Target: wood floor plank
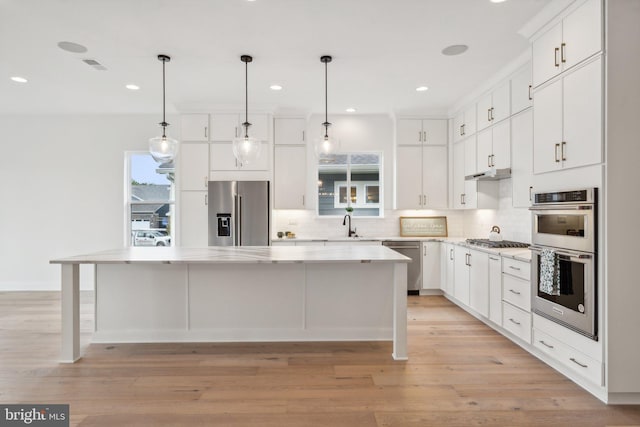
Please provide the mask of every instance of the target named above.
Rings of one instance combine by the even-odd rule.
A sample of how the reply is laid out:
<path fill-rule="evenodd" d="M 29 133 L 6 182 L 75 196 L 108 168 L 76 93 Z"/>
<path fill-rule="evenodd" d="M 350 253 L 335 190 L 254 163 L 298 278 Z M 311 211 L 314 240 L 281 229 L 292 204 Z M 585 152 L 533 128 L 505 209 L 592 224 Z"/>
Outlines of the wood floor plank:
<path fill-rule="evenodd" d="M 381 426 L 640 426 L 640 406 L 606 406 L 565 377 L 442 297 L 408 297 L 408 361 L 394 361 L 390 356 L 392 349 L 391 342 L 235 343 L 89 344 L 93 327 L 93 297 L 91 293 L 81 293 L 81 346 L 85 357 L 77 364 L 59 364 L 60 332 L 60 299 L 58 292 L 0 292 L 0 403 L 69 403 L 71 426 L 89 427 L 116 426 L 296 426 L 376 427 Z"/>

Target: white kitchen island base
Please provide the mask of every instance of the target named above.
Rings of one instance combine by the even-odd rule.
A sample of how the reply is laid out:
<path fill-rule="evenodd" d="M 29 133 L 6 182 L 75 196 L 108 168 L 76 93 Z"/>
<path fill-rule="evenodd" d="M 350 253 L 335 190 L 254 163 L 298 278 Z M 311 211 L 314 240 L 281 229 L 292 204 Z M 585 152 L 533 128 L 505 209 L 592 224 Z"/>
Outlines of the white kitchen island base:
<path fill-rule="evenodd" d="M 359 341 L 383 340 L 393 341 L 393 359 L 407 360 L 406 333 L 406 257 L 383 247 L 306 248 L 298 247 L 270 248 L 212 248 L 187 250 L 178 248 L 161 249 L 166 257 L 159 257 L 158 248 L 129 248 L 126 254 L 105 253 L 54 261 L 62 264 L 63 334 L 62 358 L 65 363 L 79 360 L 78 263 L 96 263 L 96 317 L 93 343 L 151 342 L 258 342 L 281 341 Z M 206 257 L 198 256 L 193 251 L 206 251 Z"/>

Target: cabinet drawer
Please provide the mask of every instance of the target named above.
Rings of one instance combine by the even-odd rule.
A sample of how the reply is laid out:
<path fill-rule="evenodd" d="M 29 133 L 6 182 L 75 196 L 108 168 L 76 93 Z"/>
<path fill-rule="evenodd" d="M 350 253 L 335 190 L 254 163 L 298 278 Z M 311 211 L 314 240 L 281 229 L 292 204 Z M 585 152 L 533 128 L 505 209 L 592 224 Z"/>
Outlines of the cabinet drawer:
<path fill-rule="evenodd" d="M 503 287 L 502 292 L 502 299 L 526 311 L 531 311 L 531 296 L 530 281 L 511 276 L 505 273 L 502 278 Z"/>
<path fill-rule="evenodd" d="M 599 361 L 603 361 L 603 348 L 602 341 L 595 341 L 577 333 L 557 323 L 536 314 L 532 314 L 532 327 L 541 332 L 554 338 L 562 343 L 575 349 L 586 355 L 592 359 Z"/>
<path fill-rule="evenodd" d="M 502 302 L 503 314 L 503 327 L 507 330 L 527 343 L 531 343 L 531 314 L 512 305 L 506 302 Z"/>
<path fill-rule="evenodd" d="M 520 278 L 526 280 L 530 280 L 530 263 L 517 260 L 511 258 L 503 257 L 503 261 L 502 268 L 503 273 L 509 274 Z"/>
<path fill-rule="evenodd" d="M 553 358 L 574 372 L 584 377 L 590 381 L 600 386 L 602 385 L 603 375 L 603 364 L 591 358 L 583 353 L 536 329 L 533 329 L 533 343 L 536 348 Z"/>

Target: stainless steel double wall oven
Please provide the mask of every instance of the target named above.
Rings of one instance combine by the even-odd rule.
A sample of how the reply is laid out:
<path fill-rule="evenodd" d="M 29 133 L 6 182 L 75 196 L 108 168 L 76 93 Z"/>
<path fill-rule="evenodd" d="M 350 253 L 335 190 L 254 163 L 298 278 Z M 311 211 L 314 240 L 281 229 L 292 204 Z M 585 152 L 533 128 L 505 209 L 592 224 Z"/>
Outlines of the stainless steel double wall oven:
<path fill-rule="evenodd" d="M 561 324 L 592 339 L 597 340 L 597 247 L 597 204 L 598 192 L 596 188 L 545 193 L 535 193 L 532 208 L 532 259 L 532 306 L 535 313 Z"/>

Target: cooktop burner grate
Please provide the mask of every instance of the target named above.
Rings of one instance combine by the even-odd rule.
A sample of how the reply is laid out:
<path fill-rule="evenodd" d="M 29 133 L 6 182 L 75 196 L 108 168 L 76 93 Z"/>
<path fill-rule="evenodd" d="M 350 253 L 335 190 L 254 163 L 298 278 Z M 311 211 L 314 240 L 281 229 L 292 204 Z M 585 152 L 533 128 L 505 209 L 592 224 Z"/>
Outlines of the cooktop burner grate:
<path fill-rule="evenodd" d="M 529 244 L 520 242 L 504 240 L 502 241 L 492 241 L 488 239 L 467 239 L 466 242 L 472 245 L 490 248 L 525 248 L 529 247 Z"/>

